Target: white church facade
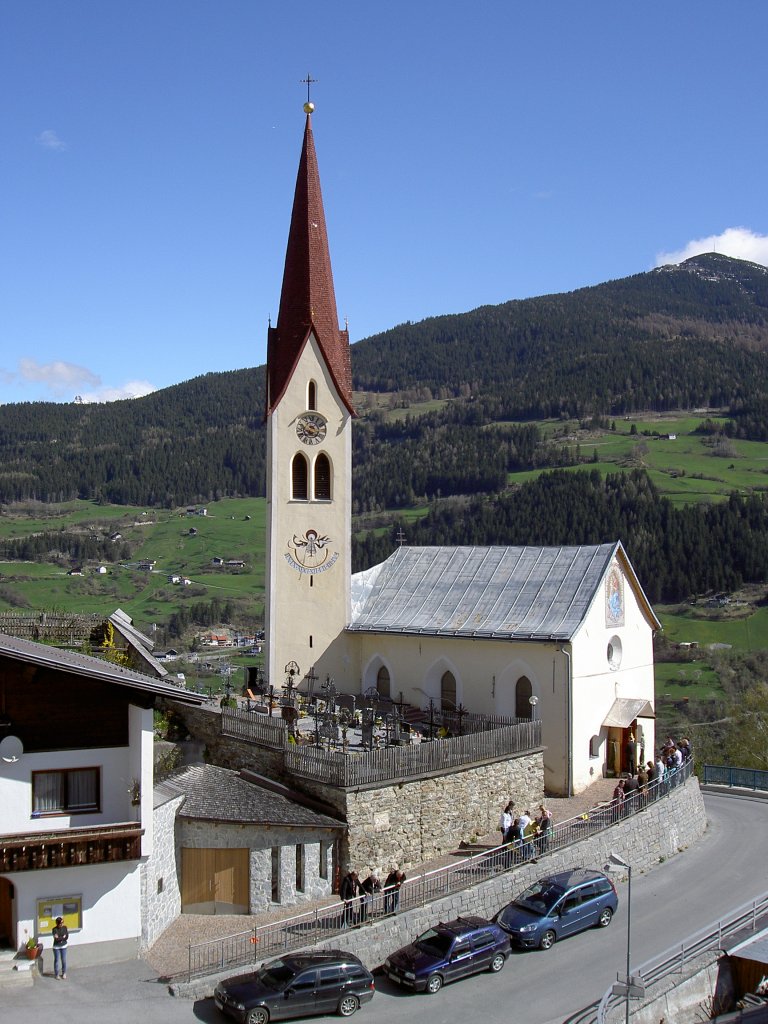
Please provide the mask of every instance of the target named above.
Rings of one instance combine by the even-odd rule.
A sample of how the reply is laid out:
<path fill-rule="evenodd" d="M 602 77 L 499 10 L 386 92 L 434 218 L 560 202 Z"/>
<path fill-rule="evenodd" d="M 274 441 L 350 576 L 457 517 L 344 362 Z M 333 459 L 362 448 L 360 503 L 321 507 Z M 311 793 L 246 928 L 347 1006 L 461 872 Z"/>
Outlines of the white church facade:
<path fill-rule="evenodd" d="M 654 747 L 654 695 L 653 634 L 660 626 L 620 542 L 570 547 L 399 548 L 381 565 L 351 576 L 351 436 L 354 414 L 348 334 L 339 327 L 311 119 L 309 103 L 292 215 L 278 319 L 269 333 L 267 374 L 268 536 L 266 641 L 268 678 L 277 685 L 293 665 L 300 676 L 332 677 L 339 691 L 360 694 L 375 687 L 382 695 L 420 707 L 462 708 L 478 714 L 541 719 L 546 790 L 553 794 L 577 794 L 598 777 L 625 771 L 636 757 L 651 758 Z"/>

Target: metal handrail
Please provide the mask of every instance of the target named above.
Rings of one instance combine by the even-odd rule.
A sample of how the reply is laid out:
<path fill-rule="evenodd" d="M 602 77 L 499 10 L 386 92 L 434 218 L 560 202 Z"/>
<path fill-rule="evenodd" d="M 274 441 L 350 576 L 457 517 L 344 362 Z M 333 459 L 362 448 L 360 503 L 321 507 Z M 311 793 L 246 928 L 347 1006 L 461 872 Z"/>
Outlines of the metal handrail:
<path fill-rule="evenodd" d="M 746 788 L 756 791 L 768 791 L 768 770 L 709 765 L 702 765 L 702 785 L 721 785 L 738 788 Z"/>
<path fill-rule="evenodd" d="M 722 947 L 724 939 L 745 928 L 756 931 L 761 918 L 768 917 L 768 891 L 737 907 L 727 917 L 722 918 L 687 937 L 683 943 L 672 946 L 655 957 L 632 969 L 632 975 L 642 979 L 647 989 L 674 974 L 682 974 L 686 964 L 702 953 Z M 590 1021 L 600 1024 L 607 1024 L 607 1012 L 612 1008 L 625 1000 L 626 996 L 614 996 L 611 988 L 605 992 L 597 1007 L 596 1016 L 577 1018 L 586 1024 Z"/>
<path fill-rule="evenodd" d="M 566 848 L 624 821 L 666 796 L 678 785 L 685 783 L 692 773 L 692 762 L 688 761 L 674 773 L 652 784 L 644 794 L 632 793 L 621 807 L 612 801 L 557 824 L 543 836 L 527 838 L 522 844 L 505 844 L 466 857 L 447 866 L 431 870 L 404 882 L 397 896 L 385 891 L 377 895 L 372 903 L 364 909 L 362 905 L 350 907 L 339 901 L 290 918 L 203 943 L 190 944 L 188 952 L 188 979 L 233 967 L 244 966 L 335 935 L 347 928 L 426 905 L 527 864 L 531 859 Z"/>

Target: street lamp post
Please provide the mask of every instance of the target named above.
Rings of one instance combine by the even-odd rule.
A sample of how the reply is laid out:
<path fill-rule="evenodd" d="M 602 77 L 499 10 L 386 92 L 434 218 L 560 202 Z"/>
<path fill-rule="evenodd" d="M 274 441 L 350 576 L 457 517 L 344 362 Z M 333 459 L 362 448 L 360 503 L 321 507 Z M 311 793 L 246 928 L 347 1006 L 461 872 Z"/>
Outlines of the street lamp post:
<path fill-rule="evenodd" d="M 627 933 L 626 956 L 626 975 L 624 984 L 625 996 L 625 1024 L 629 1024 L 630 1016 L 630 998 L 631 978 L 630 974 L 631 954 L 631 896 L 632 866 L 612 850 L 608 862 L 605 866 L 606 871 L 615 873 L 619 869 L 626 870 L 628 879 L 627 904 Z"/>
<path fill-rule="evenodd" d="M 531 709 L 531 718 L 534 722 L 536 719 L 536 709 L 539 699 L 536 695 L 529 696 L 529 702 Z"/>

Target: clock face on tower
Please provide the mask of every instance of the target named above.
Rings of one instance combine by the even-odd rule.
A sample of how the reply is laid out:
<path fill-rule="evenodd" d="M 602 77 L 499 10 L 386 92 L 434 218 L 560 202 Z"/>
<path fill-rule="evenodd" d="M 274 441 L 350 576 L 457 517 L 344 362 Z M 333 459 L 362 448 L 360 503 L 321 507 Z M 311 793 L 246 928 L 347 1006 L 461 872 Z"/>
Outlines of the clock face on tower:
<path fill-rule="evenodd" d="M 296 432 L 299 439 L 302 443 L 309 445 L 315 445 L 320 443 L 325 439 L 327 431 L 327 425 L 325 419 L 317 413 L 307 413 L 298 418 L 296 425 Z"/>

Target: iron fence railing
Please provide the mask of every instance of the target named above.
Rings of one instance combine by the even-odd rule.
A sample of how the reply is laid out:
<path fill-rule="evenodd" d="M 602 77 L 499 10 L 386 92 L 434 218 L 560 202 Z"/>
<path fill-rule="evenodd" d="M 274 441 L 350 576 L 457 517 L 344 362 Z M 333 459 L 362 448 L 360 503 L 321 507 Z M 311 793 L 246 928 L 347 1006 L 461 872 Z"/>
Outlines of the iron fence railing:
<path fill-rule="evenodd" d="M 541 746 L 541 723 L 532 721 L 497 728 L 487 731 L 402 746 L 395 746 L 348 754 L 308 747 L 288 747 L 284 753 L 285 767 L 290 773 L 334 786 L 345 788 L 423 775 L 465 765 L 523 753 Z"/>
<path fill-rule="evenodd" d="M 366 922 L 426 905 L 512 870 L 530 860 L 572 845 L 613 826 L 642 811 L 657 800 L 663 799 L 690 777 L 693 763 L 689 761 L 673 774 L 652 784 L 645 793 L 632 794 L 620 807 L 612 801 L 556 825 L 543 835 L 529 838 L 521 844 L 505 844 L 467 857 L 453 864 L 408 879 L 397 893 L 384 891 L 376 896 L 371 904 L 335 902 L 292 917 L 223 938 L 189 945 L 188 978 L 248 965 L 288 951 L 315 943 Z"/>
<path fill-rule="evenodd" d="M 318 746 L 295 745 L 290 742 L 288 726 L 283 720 L 260 716 L 224 707 L 221 712 L 221 734 L 282 752 L 285 770 L 292 774 L 340 788 L 345 788 L 418 776 L 470 764 L 523 753 L 541 747 L 541 721 L 516 719 L 512 724 L 501 724 L 501 719 L 490 719 L 477 716 L 478 721 L 472 723 L 472 731 L 432 741 L 367 750 L 326 750 Z M 486 728 L 480 730 L 481 718 Z"/>
<path fill-rule="evenodd" d="M 768 791 L 768 771 L 755 769 L 722 766 L 704 765 L 702 769 L 701 785 L 722 785 L 731 787 L 746 788 L 757 791 Z"/>
<path fill-rule="evenodd" d="M 647 997 L 649 988 L 674 975 L 682 975 L 687 967 L 704 953 L 722 949 L 725 939 L 743 930 L 754 932 L 765 926 L 765 920 L 768 916 L 768 891 L 733 910 L 730 914 L 688 937 L 683 943 L 670 947 L 656 957 L 631 970 L 632 976 L 642 980 Z M 580 1024 L 609 1024 L 611 1010 L 626 1004 L 626 996 L 615 995 L 609 988 L 591 1015 L 569 1018 L 569 1024 L 574 1024 L 578 1020 Z"/>

